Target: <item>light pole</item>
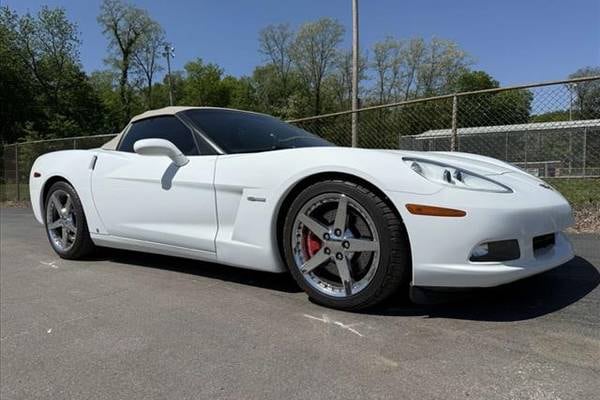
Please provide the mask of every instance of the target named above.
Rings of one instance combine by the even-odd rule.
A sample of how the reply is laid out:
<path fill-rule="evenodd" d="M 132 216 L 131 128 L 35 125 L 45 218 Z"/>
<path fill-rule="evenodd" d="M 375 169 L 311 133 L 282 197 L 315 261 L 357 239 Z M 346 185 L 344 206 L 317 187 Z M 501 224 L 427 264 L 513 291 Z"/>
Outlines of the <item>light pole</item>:
<path fill-rule="evenodd" d="M 172 47 L 169 43 L 165 43 L 164 48 L 163 56 L 165 56 L 167 61 L 168 74 L 169 92 L 169 100 L 171 107 L 173 104 L 173 100 L 172 81 L 171 77 L 170 58 L 175 56 L 174 55 L 174 47 Z"/>
<path fill-rule="evenodd" d="M 358 91 L 359 45 L 358 20 L 358 0 L 352 0 L 353 33 L 352 60 L 353 65 L 352 72 L 352 143 L 352 147 L 358 147 L 358 116 L 357 112 L 358 106 Z"/>

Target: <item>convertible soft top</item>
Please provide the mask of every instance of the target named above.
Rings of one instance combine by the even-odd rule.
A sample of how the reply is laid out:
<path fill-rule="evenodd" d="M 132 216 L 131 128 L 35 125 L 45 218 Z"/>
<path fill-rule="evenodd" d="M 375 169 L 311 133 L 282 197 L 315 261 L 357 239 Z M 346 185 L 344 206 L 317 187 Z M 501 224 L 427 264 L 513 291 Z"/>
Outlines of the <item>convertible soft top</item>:
<path fill-rule="evenodd" d="M 115 150 L 123 135 L 125 131 L 130 124 L 139 120 L 158 116 L 169 115 L 174 115 L 179 112 L 191 109 L 227 109 L 229 108 L 214 107 L 180 106 L 168 106 L 158 109 L 145 111 L 145 112 L 135 116 L 131 119 L 129 124 L 125 128 L 113 138 L 102 146 L 101 148 L 107 150 Z M 229 109 L 235 111 L 259 114 L 251 111 L 245 111 Z"/>
<path fill-rule="evenodd" d="M 202 107 L 179 106 L 170 106 L 162 108 L 153 110 L 147 111 L 141 114 L 135 116 L 131 119 L 130 123 L 139 120 L 152 117 L 163 115 L 173 115 L 181 111 L 194 108 L 200 108 Z M 127 127 L 126 127 L 113 138 L 102 146 L 102 149 L 109 150 L 115 150 L 123 135 Z"/>

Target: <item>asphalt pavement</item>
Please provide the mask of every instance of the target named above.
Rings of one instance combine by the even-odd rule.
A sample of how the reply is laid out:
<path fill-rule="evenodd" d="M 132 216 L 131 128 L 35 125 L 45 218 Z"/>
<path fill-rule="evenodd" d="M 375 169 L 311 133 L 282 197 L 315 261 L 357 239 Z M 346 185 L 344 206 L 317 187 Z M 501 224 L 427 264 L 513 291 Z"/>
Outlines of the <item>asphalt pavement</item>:
<path fill-rule="evenodd" d="M 552 271 L 509 285 L 480 292 L 440 305 L 418 306 L 407 302 L 400 296 L 378 308 L 364 313 L 338 312 L 311 303 L 288 275 L 263 273 L 169 257 L 106 249 L 87 261 L 66 261 L 55 256 L 42 229 L 28 209 L 2 209 L 0 229 L 0 399 L 13 399 L 467 399 L 599 399 L 600 380 L 600 235 L 571 235 L 578 257 Z"/>

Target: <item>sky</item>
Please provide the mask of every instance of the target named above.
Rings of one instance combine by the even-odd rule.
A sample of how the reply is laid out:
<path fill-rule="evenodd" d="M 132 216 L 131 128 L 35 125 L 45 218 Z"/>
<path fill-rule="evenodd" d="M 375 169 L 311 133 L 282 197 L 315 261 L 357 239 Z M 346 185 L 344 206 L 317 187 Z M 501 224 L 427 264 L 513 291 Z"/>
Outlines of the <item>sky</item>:
<path fill-rule="evenodd" d="M 475 69 L 485 70 L 503 85 L 523 84 L 532 82 L 562 79 L 583 66 L 600 66 L 600 0 L 478 0 L 412 0 L 359 0 L 361 49 L 370 50 L 373 44 L 389 36 L 400 38 L 423 37 L 427 39 L 438 37 L 453 40 L 473 57 Z M 238 76 L 251 74 L 255 66 L 265 62 L 258 50 L 258 32 L 267 25 L 288 22 L 295 28 L 305 22 L 327 16 L 336 19 L 346 27 L 344 46 L 351 48 L 351 0 L 217 0 L 132 0 L 133 4 L 146 9 L 165 29 L 168 40 L 176 47 L 173 69 L 181 69 L 186 62 L 199 57 L 208 62 L 214 62 L 224 68 L 227 74 Z M 100 6 L 100 0 L 0 0 L 1 5 L 8 6 L 20 14 L 27 12 L 35 13 L 42 5 L 64 7 L 69 18 L 78 24 L 82 42 L 80 52 L 82 65 L 87 72 L 106 68 L 103 61 L 107 52 L 107 40 L 103 35 L 96 19 Z"/>

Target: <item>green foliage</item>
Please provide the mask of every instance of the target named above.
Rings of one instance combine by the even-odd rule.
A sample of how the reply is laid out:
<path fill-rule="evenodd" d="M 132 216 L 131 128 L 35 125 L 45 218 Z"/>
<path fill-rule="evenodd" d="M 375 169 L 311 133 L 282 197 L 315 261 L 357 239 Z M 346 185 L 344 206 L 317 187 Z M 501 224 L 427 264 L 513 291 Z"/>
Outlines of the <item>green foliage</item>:
<path fill-rule="evenodd" d="M 193 106 L 211 106 L 224 107 L 228 105 L 230 101 L 230 91 L 228 85 L 223 83 L 223 69 L 212 63 L 205 64 L 200 58 L 196 60 L 189 62 L 184 66 L 186 73 L 183 98 L 182 99 L 182 104 Z"/>
<path fill-rule="evenodd" d="M 586 178 L 572 179 L 548 178 L 547 181 L 567 199 L 572 206 L 576 207 L 588 205 L 593 205 L 600 206 L 600 178 Z"/>
<path fill-rule="evenodd" d="M 533 100 L 533 94 L 528 90 L 505 91 L 458 96 L 458 110 L 457 123 L 459 127 L 474 127 L 528 123 L 531 110 L 531 104 Z M 499 87 L 499 82 L 483 71 L 471 71 L 465 70 L 456 80 L 454 86 L 455 92 L 465 92 L 491 89 Z"/>
<path fill-rule="evenodd" d="M 162 29 L 155 21 L 151 19 L 147 11 L 120 0 L 104 0 L 101 5 L 100 13 L 97 19 L 105 35 L 109 41 L 109 56 L 106 62 L 120 72 L 118 81 L 121 110 L 120 121 L 123 125 L 128 122 L 134 110 L 134 91 L 129 77 L 132 67 L 137 66 L 146 76 L 144 69 L 149 68 L 147 56 L 147 50 L 152 54 L 152 61 L 156 57 L 158 44 L 162 35 Z M 151 77 L 147 80 L 152 81 Z"/>
<path fill-rule="evenodd" d="M 27 121 L 35 112 L 35 108 L 30 101 L 34 95 L 34 90 L 31 84 L 32 80 L 31 74 L 23 60 L 22 50 L 18 43 L 16 36 L 18 21 L 18 16 L 5 7 L 0 7 L 0 121 L 0 143 L 10 143 L 15 141 L 21 134 L 23 127 Z"/>
<path fill-rule="evenodd" d="M 600 118 L 600 80 L 596 80 L 594 81 L 582 82 L 571 85 L 570 88 L 575 97 L 574 104 L 574 118 L 579 119 L 595 119 Z M 571 78 L 590 76 L 600 76 L 600 67 L 584 67 L 569 76 Z"/>
<path fill-rule="evenodd" d="M 312 98 L 314 115 L 320 114 L 322 110 L 322 87 L 323 81 L 330 72 L 335 64 L 337 53 L 337 47 L 341 42 L 345 29 L 338 21 L 328 18 L 323 18 L 314 22 L 304 23 L 300 28 L 290 48 L 290 56 L 309 93 Z"/>
<path fill-rule="evenodd" d="M 101 133 L 102 126 L 98 123 L 103 112 L 101 100 L 91 86 L 79 63 L 79 50 L 80 42 L 76 25 L 67 19 L 64 8 L 51 9 L 44 6 L 36 15 L 28 14 L 20 16 L 3 6 L 0 10 L 0 62 L 2 118 L 2 142 L 13 141 L 34 131 L 43 137 L 61 137 L 94 133 Z"/>
<path fill-rule="evenodd" d="M 454 85 L 453 92 L 465 92 L 497 88 L 499 87 L 499 82 L 491 77 L 489 74 L 484 71 L 479 70 L 473 71 L 466 70 L 458 76 Z"/>
<path fill-rule="evenodd" d="M 546 122 L 569 121 L 569 112 L 564 110 L 557 110 L 559 111 L 554 111 L 546 113 L 531 116 L 531 122 Z"/>

